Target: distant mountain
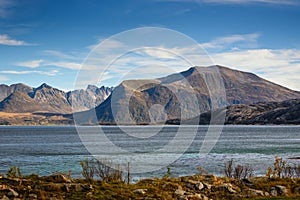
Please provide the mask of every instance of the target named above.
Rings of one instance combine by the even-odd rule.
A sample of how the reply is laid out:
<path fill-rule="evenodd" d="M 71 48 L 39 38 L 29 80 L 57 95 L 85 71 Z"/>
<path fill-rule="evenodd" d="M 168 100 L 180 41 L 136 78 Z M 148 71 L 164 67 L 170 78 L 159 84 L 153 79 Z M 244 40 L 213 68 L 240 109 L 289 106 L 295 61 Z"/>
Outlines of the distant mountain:
<path fill-rule="evenodd" d="M 28 93 L 26 94 L 31 94 L 33 92 L 33 88 L 21 83 L 17 83 L 19 84 L 13 84 L 9 86 L 4 84 L 1 84 L 0 87 L 0 102 L 2 101 L 11 94 L 18 91 L 21 92 Z"/>
<path fill-rule="evenodd" d="M 22 84 L 17 84 L 9 86 L 5 85 L 0 85 L 0 97 L 3 99 L 0 103 L 0 111 L 4 112 L 19 113 L 27 113 L 25 112 L 33 113 L 42 112 L 49 113 L 63 113 L 61 114 L 71 113 L 74 111 L 81 111 L 90 109 L 101 103 L 111 92 L 113 88 L 109 88 L 103 87 L 99 88 L 95 86 L 90 86 L 85 90 L 78 90 L 67 92 L 67 93 L 58 89 L 52 87 L 44 83 L 37 88 L 33 88 Z"/>
<path fill-rule="evenodd" d="M 224 107 L 235 104 L 251 104 L 259 102 L 266 102 L 281 101 L 300 98 L 300 92 L 291 90 L 261 78 L 254 74 L 231 69 L 220 66 L 212 66 L 210 67 L 193 67 L 186 71 L 158 79 L 150 80 L 130 80 L 124 81 L 118 86 L 114 90 L 110 96 L 94 110 L 87 111 L 75 114 L 75 119 L 77 123 L 88 124 L 100 123 L 101 124 L 112 124 L 116 123 L 127 124 L 146 124 L 163 122 L 167 120 L 183 119 L 182 120 L 192 119 L 207 111 L 211 110 L 213 103 L 218 105 L 213 109 Z M 223 81 L 226 94 L 225 99 L 220 98 L 216 104 L 210 96 L 210 91 L 213 88 L 206 85 L 207 81 L 217 86 L 214 82 Z"/>
<path fill-rule="evenodd" d="M 87 110 L 93 108 L 97 107 L 96 106 L 101 104 L 110 94 L 111 93 L 113 88 L 109 87 L 105 87 L 103 86 L 99 88 L 93 85 L 88 85 L 87 89 L 85 91 L 84 89 L 71 91 L 66 94 L 67 99 L 73 107 L 73 111 L 76 112 Z"/>
<path fill-rule="evenodd" d="M 220 109 L 212 111 L 216 116 L 223 113 L 226 113 L 225 121 L 220 122 L 221 124 L 250 125 L 280 124 L 300 124 L 300 99 L 293 99 L 280 102 L 261 102 L 254 104 L 247 105 L 247 104 L 232 105 L 225 108 Z M 198 119 L 200 125 L 209 125 L 210 123 L 212 113 L 210 112 L 202 113 Z M 185 124 L 194 124 L 195 119 L 191 120 L 187 120 L 182 122 L 178 119 L 168 120 L 167 124 L 179 125 L 180 123 Z"/>
<path fill-rule="evenodd" d="M 233 105 L 228 107 L 226 113 L 226 118 L 225 123 L 228 124 L 300 124 L 300 99 L 295 99 L 293 100 L 289 100 L 281 102 L 266 102 L 248 105 Z"/>

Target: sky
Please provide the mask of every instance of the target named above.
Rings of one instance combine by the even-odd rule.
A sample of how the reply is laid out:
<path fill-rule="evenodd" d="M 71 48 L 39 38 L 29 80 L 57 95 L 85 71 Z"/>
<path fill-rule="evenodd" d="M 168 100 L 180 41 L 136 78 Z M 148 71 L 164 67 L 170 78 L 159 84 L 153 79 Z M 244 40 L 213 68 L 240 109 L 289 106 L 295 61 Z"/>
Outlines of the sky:
<path fill-rule="evenodd" d="M 5 84 L 23 83 L 35 87 L 45 83 L 67 91 L 78 87 L 84 88 L 88 84 L 115 86 L 125 79 L 152 78 L 163 76 L 175 72 L 187 70 L 191 65 L 204 66 L 217 64 L 240 70 L 254 73 L 266 79 L 295 90 L 300 90 L 299 80 L 300 76 L 300 1 L 296 0 L 145 0 L 100 1 L 95 0 L 0 0 L 0 83 Z M 204 55 L 205 59 L 194 59 L 200 55 Z M 185 62 L 183 57 L 192 62 Z"/>

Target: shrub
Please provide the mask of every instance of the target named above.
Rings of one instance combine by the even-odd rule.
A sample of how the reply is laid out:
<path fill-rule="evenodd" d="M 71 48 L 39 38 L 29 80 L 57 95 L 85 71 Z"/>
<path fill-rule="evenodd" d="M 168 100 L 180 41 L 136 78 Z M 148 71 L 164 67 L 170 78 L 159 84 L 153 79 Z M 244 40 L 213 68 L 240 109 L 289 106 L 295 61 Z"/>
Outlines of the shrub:
<path fill-rule="evenodd" d="M 292 166 L 292 164 L 287 164 L 287 161 L 283 160 L 283 158 L 276 156 L 275 155 L 274 165 L 273 163 L 274 167 L 273 168 L 269 166 L 268 169 L 268 171 L 266 175 L 269 178 L 299 178 L 300 176 L 300 164 Z"/>
<path fill-rule="evenodd" d="M 82 174 L 84 178 L 88 180 L 92 180 L 96 179 L 101 181 L 108 182 L 116 181 L 125 182 L 126 178 L 123 174 L 124 168 L 122 168 L 120 164 L 114 165 L 111 161 L 107 160 L 102 160 L 102 161 L 94 159 L 89 160 L 87 159 L 85 160 L 80 162 L 80 164 L 82 168 Z M 128 162 L 127 169 L 128 172 L 127 177 L 127 183 L 130 183 L 130 177 L 129 164 Z"/>
<path fill-rule="evenodd" d="M 232 175 L 233 169 L 233 159 L 232 159 L 228 161 L 227 161 L 224 166 L 224 172 L 226 177 L 231 178 L 233 177 L 233 173 Z"/>
<path fill-rule="evenodd" d="M 7 177 L 14 178 L 22 178 L 22 174 L 20 168 L 15 166 L 11 166 L 8 171 L 7 173 Z"/>
<path fill-rule="evenodd" d="M 235 166 L 233 160 L 229 160 L 229 161 L 225 163 L 224 168 L 225 176 L 229 178 L 234 178 L 239 180 L 247 178 L 252 177 L 253 173 L 253 170 L 250 165 L 241 165 L 239 164 Z"/>

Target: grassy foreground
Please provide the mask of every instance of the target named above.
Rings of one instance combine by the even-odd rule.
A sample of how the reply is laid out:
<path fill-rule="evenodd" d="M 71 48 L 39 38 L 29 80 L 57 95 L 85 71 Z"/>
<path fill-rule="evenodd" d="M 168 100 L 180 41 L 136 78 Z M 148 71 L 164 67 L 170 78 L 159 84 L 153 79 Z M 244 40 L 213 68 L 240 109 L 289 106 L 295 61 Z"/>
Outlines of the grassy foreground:
<path fill-rule="evenodd" d="M 133 184 L 127 184 L 123 182 L 109 182 L 81 179 L 73 179 L 61 174 L 57 174 L 43 177 L 33 175 L 21 178 L 11 178 L 4 176 L 0 176 L 0 199 L 50 199 L 54 200 L 63 199 L 130 199 L 179 199 L 183 200 L 196 199 L 200 199 L 207 200 L 212 199 L 216 200 L 223 199 L 294 199 L 300 199 L 300 179 L 282 178 L 274 179 L 276 178 L 256 177 L 242 180 L 238 180 L 231 178 L 217 177 L 213 175 L 198 175 L 173 178 L 166 177 L 161 179 L 145 179 Z"/>

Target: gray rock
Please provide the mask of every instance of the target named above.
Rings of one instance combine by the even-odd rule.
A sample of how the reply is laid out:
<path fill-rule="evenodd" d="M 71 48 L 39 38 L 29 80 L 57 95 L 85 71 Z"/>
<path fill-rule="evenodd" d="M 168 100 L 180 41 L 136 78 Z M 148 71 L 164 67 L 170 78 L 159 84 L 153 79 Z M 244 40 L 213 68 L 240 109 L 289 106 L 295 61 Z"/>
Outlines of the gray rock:
<path fill-rule="evenodd" d="M 205 187 L 204 186 L 200 181 L 188 180 L 188 182 L 186 184 L 187 187 L 191 189 L 195 189 L 200 191 L 201 190 Z"/>
<path fill-rule="evenodd" d="M 237 193 L 233 188 L 231 184 L 227 183 L 224 184 L 219 186 L 215 186 L 211 189 L 214 191 L 223 191 L 228 192 L 232 194 Z"/>
<path fill-rule="evenodd" d="M 271 187 L 270 190 L 270 195 L 275 197 L 276 196 L 278 195 L 277 191 L 275 187 Z"/>
<path fill-rule="evenodd" d="M 288 195 L 287 194 L 287 188 L 285 186 L 277 185 L 275 187 L 279 195 L 284 196 Z"/>
<path fill-rule="evenodd" d="M 250 189 L 247 189 L 243 190 L 243 194 L 247 197 L 254 197 L 261 196 L 265 196 L 265 193 L 262 191 L 261 190 L 257 190 L 249 188 Z"/>
<path fill-rule="evenodd" d="M 209 184 L 205 182 L 204 183 L 203 181 L 204 189 L 211 190 L 211 187 L 213 187 Z"/>
<path fill-rule="evenodd" d="M 204 187 L 204 185 L 200 182 L 196 184 L 195 187 L 197 190 L 201 191 Z"/>
<path fill-rule="evenodd" d="M 267 197 L 271 195 L 267 192 L 264 193 L 264 195 Z"/>
<path fill-rule="evenodd" d="M 186 192 L 184 190 L 178 189 L 173 193 L 177 196 L 180 196 L 185 195 Z"/>
<path fill-rule="evenodd" d="M 147 190 L 148 189 L 137 189 L 133 191 L 133 193 L 138 194 L 146 194 Z"/>

